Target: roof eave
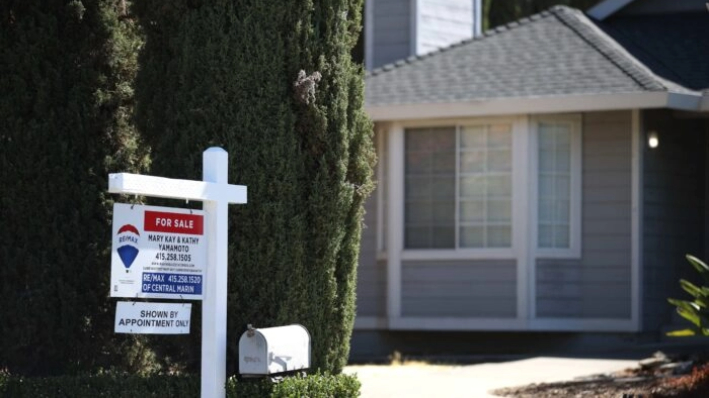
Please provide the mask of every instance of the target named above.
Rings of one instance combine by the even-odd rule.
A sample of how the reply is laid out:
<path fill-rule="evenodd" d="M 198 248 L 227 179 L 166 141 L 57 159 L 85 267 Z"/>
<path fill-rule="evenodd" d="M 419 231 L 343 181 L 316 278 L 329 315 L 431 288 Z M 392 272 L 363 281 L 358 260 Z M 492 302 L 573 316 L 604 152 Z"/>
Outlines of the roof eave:
<path fill-rule="evenodd" d="M 686 93 L 668 92 L 667 108 L 678 110 L 695 111 L 699 111 L 701 110 L 704 99 L 701 93 Z"/>
<path fill-rule="evenodd" d="M 452 102 L 386 105 L 374 106 L 365 104 L 365 109 L 372 120 L 377 121 L 412 120 L 521 114 L 579 112 L 630 109 L 668 108 L 672 109 L 696 111 L 701 110 L 709 110 L 709 98 L 698 93 L 679 93 L 664 91 L 657 92 L 619 93 L 538 97 L 520 97 L 498 98 L 460 102 Z"/>

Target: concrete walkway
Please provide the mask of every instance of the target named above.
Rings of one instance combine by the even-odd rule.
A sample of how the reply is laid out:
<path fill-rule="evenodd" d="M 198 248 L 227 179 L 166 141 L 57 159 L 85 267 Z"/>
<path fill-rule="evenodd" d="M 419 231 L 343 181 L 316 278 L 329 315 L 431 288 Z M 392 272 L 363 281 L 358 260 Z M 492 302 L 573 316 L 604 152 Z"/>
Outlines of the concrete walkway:
<path fill-rule="evenodd" d="M 476 398 L 495 397 L 487 392 L 498 388 L 518 386 L 533 383 L 567 381 L 580 377 L 617 371 L 637 366 L 637 360 L 595 359 L 561 358 L 553 357 L 537 357 L 535 358 L 505 362 L 458 366 L 417 364 L 407 365 L 367 365 L 347 366 L 344 372 L 348 374 L 356 374 L 362 384 L 362 398 L 385 398 L 416 397 Z"/>

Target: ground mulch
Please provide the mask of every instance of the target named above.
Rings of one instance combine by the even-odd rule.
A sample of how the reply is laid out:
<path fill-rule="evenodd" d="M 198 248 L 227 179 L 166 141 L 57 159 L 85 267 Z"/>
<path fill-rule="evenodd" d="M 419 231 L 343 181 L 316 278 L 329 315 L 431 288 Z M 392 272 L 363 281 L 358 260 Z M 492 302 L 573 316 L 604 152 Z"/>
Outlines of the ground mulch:
<path fill-rule="evenodd" d="M 503 397 L 527 398 L 574 397 L 623 398 L 688 398 L 692 397 L 703 398 L 709 397 L 709 366 L 706 357 L 685 358 L 679 357 L 669 358 L 665 354 L 658 352 L 653 357 L 639 362 L 639 367 L 610 374 L 596 375 L 566 382 L 532 384 L 523 386 L 494 390 L 493 394 Z"/>

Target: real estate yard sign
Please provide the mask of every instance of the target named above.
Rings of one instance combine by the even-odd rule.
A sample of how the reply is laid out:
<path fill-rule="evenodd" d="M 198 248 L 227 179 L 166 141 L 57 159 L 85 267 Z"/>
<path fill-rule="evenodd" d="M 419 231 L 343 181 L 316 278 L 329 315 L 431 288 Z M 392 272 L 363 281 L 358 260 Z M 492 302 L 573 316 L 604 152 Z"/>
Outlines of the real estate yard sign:
<path fill-rule="evenodd" d="M 207 243 L 205 238 L 204 211 L 124 204 L 115 203 L 114 207 L 113 224 L 113 244 L 111 263 L 111 297 L 165 298 L 176 299 L 202 299 L 204 275 L 207 258 Z"/>
<path fill-rule="evenodd" d="M 203 181 L 181 180 L 125 173 L 109 174 L 108 185 L 110 193 L 202 201 L 204 211 L 124 205 L 114 207 L 111 295 L 121 297 L 157 297 L 202 299 L 202 331 L 201 398 L 224 398 L 226 394 L 227 304 L 228 205 L 234 203 L 247 204 L 247 186 L 228 184 L 228 153 L 221 148 L 213 147 L 203 151 Z M 193 289 L 195 293 L 190 296 L 188 292 Z M 125 245 L 133 248 L 119 249 Z"/>

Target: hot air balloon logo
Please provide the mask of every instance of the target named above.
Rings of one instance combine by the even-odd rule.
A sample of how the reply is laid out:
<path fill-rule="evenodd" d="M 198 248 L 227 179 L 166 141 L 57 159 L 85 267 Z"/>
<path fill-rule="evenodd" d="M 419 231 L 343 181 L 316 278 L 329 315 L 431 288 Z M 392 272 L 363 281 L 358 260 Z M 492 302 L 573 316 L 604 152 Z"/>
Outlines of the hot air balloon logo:
<path fill-rule="evenodd" d="M 118 254 L 126 269 L 130 268 L 139 253 L 138 244 L 140 236 L 138 229 L 134 226 L 130 224 L 125 224 L 119 228 L 117 236 L 119 245 L 117 249 Z"/>

